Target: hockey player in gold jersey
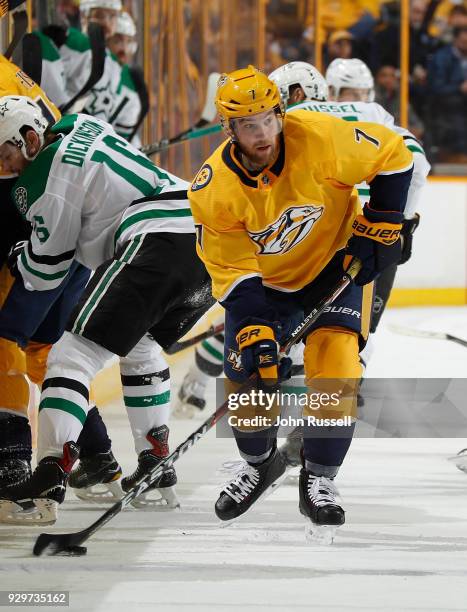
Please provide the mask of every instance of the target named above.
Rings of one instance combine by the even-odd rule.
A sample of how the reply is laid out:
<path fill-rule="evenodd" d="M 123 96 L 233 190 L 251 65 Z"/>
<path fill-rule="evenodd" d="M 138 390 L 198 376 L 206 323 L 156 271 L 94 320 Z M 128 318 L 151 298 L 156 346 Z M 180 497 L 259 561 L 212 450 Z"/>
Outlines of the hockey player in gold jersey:
<path fill-rule="evenodd" d="M 18 346 L 15 338 L 6 333 L 1 333 L 2 322 L 0 314 L 0 483 L 18 478 L 29 471 L 28 460 L 30 453 L 30 430 L 27 415 L 29 391 L 26 373 L 33 382 L 41 381 L 44 374 L 49 345 L 35 342 L 29 344 L 24 351 Z M 2 235 L 0 247 L 0 309 L 4 304 L 14 282 L 6 264 L 7 255 L 11 247 L 19 240 L 27 238 L 29 230 L 14 206 L 10 201 L 9 193 L 16 177 L 9 169 L 0 168 L 0 184 L 2 199 L 0 210 L 1 227 L 8 229 Z M 9 94 L 26 95 L 38 103 L 49 122 L 54 123 L 60 116 L 60 112 L 46 96 L 39 86 L 33 81 L 19 68 L 5 57 L 0 54 L 0 97 Z"/>
<path fill-rule="evenodd" d="M 324 114 L 302 111 L 285 116 L 277 86 L 253 66 L 220 76 L 215 106 L 229 139 L 208 158 L 191 185 L 189 196 L 198 234 L 198 252 L 213 279 L 213 293 L 226 310 L 224 367 L 231 390 L 254 372 L 265 386 L 286 376 L 290 361 L 279 354 L 278 347 L 298 322 L 330 290 L 354 256 L 363 262 L 356 280 L 321 317 L 305 340 L 305 373 L 310 393 L 338 393 L 338 408 L 320 405 L 318 415 L 327 417 L 354 416 L 356 389 L 361 373 L 358 355 L 368 335 L 373 279 L 400 256 L 400 230 L 412 169 L 412 157 L 401 137 L 382 126 L 369 123 L 348 123 Z M 344 522 L 344 511 L 337 501 L 333 481 L 350 445 L 355 423 L 318 432 L 311 426 L 304 429 L 303 468 L 300 475 L 300 511 L 310 519 L 314 529 L 332 529 Z M 224 487 L 214 509 L 221 520 L 230 520 L 246 512 L 254 502 L 285 475 L 285 463 L 276 446 L 277 429 L 271 421 L 259 431 L 237 418 L 233 430 L 245 467 Z M 354 185 L 365 179 L 370 185 L 370 202 L 362 212 Z"/>
<path fill-rule="evenodd" d="M 68 317 L 87 281 L 90 273 L 84 266 L 74 261 L 69 275 L 57 289 L 35 293 L 26 290 L 21 278 L 14 278 L 9 269 L 14 268 L 15 244 L 28 238 L 31 230 L 21 217 L 10 198 L 11 187 L 16 180 L 17 164 L 11 160 L 0 171 L 0 182 L 2 197 L 0 208 L 1 227 L 8 228 L 0 244 L 0 486 L 20 480 L 29 473 L 32 449 L 31 429 L 28 418 L 29 386 L 26 376 L 35 384 L 41 385 L 44 378 L 48 354 L 51 347 L 61 336 Z M 47 122 L 52 125 L 61 116 L 59 111 L 35 82 L 12 62 L 0 54 L 0 96 L 16 94 L 29 97 L 39 105 Z M 84 438 L 89 441 L 83 445 L 82 456 L 88 451 L 92 453 L 96 442 L 102 450 L 110 449 L 110 440 L 96 407 L 89 411 Z M 113 458 L 108 464 L 118 474 L 120 469 Z M 93 431 L 89 435 L 88 426 Z"/>

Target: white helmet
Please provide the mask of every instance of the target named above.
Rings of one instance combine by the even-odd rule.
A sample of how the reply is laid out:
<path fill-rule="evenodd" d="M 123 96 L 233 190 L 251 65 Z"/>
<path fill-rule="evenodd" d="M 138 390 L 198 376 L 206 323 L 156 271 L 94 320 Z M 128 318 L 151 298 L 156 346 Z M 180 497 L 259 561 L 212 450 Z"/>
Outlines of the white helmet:
<path fill-rule="evenodd" d="M 125 35 L 131 37 L 136 37 L 137 32 L 135 23 L 130 14 L 124 11 L 119 14 L 117 24 L 116 34 Z"/>
<path fill-rule="evenodd" d="M 40 106 L 27 96 L 4 96 L 0 98 L 0 146 L 7 142 L 11 142 L 19 148 L 27 161 L 31 161 L 38 155 L 28 156 L 26 150 L 27 146 L 24 138 L 20 131 L 25 126 L 31 127 L 39 136 L 41 148 L 44 142 L 44 134 L 48 126 L 48 122 L 43 115 Z"/>
<path fill-rule="evenodd" d="M 80 8 L 80 12 L 87 16 L 91 10 L 96 8 L 109 9 L 118 11 L 122 11 L 122 4 L 121 0 L 81 0 L 79 8 Z"/>
<path fill-rule="evenodd" d="M 325 79 L 317 69 L 312 65 L 308 63 L 300 61 L 296 61 L 285 64 L 273 71 L 268 77 L 277 84 L 284 104 L 286 105 L 289 98 L 290 87 L 293 85 L 300 85 L 304 92 L 307 100 L 311 100 L 326 101 L 328 97 L 328 86 Z"/>
<path fill-rule="evenodd" d="M 362 61 L 358 59 L 347 59 L 337 58 L 331 62 L 326 72 L 326 80 L 328 85 L 334 88 L 336 97 L 342 88 L 370 90 L 368 101 L 373 103 L 374 99 L 374 79 L 367 65 Z"/>

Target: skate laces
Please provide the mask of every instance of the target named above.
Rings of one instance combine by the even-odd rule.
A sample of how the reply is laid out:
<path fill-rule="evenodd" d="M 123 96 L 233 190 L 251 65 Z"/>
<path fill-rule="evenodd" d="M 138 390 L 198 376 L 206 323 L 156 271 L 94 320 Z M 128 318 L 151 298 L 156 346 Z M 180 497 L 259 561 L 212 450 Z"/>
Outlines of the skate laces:
<path fill-rule="evenodd" d="M 220 474 L 235 474 L 241 470 L 244 466 L 246 462 L 240 458 L 236 460 L 231 460 L 223 462 L 222 466 L 217 472 Z"/>
<path fill-rule="evenodd" d="M 230 467 L 230 471 L 235 473 L 234 477 L 230 482 L 225 484 L 222 490 L 237 503 L 239 503 L 252 492 L 259 481 L 259 471 L 245 461 L 233 461 L 225 463 L 238 464 L 234 467 Z"/>
<path fill-rule="evenodd" d="M 318 507 L 329 504 L 338 505 L 336 499 L 340 495 L 336 487 L 332 481 L 325 477 L 319 477 L 309 474 L 308 477 L 307 488 L 308 494 L 312 502 Z"/>

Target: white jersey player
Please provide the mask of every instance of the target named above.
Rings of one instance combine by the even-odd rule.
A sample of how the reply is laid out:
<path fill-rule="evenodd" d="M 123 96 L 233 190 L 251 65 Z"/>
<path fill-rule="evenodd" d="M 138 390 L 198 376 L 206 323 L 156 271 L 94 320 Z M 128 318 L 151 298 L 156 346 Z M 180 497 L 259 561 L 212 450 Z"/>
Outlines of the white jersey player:
<path fill-rule="evenodd" d="M 66 275 L 74 259 L 88 268 L 95 269 L 104 261 L 112 257 L 117 248 L 140 232 L 137 219 L 154 205 L 143 200 L 159 192 L 186 191 L 188 183 L 157 167 L 116 134 L 110 125 L 96 118 L 79 114 L 67 116 L 50 128 L 49 135 L 56 138 L 41 155 L 40 166 L 36 163 L 25 170 L 15 186 L 13 197 L 19 211 L 34 228 L 27 248 L 22 252 L 17 265 L 27 289 L 40 291 L 56 288 Z M 180 204 L 167 198 L 164 202 L 165 218 L 145 218 L 144 232 L 160 231 L 195 232 L 191 216 L 170 216 L 171 209 L 178 211 Z M 131 206 L 130 224 L 123 214 L 130 203 L 137 201 Z M 40 179 L 35 179 L 33 175 L 40 168 Z M 104 200 L 110 204 L 101 205 Z"/>
<path fill-rule="evenodd" d="M 212 304 L 209 276 L 195 253 L 195 232 L 187 197 L 187 182 L 157 167 L 115 132 L 109 124 L 88 115 L 68 115 L 49 129 L 39 106 L 24 96 L 6 96 L 0 99 L 0 161 L 4 170 L 20 174 L 12 194 L 18 209 L 33 225 L 31 240 L 16 247 L 17 263 L 16 274 L 21 274 L 27 289 L 41 291 L 56 287 L 67 274 L 73 259 L 96 271 L 70 318 L 68 329 L 49 354 L 47 374 L 43 385 L 39 413 L 38 466 L 31 478 L 0 490 L 0 522 L 32 522 L 53 523 L 56 518 L 58 504 L 63 502 L 67 478 L 77 455 L 76 442 L 87 416 L 90 384 L 95 375 L 114 354 L 119 355 L 124 397 L 138 455 L 138 467 L 133 474 L 122 480 L 122 489 L 128 490 L 168 454 L 168 421 L 170 401 L 170 380 L 168 366 L 160 353 L 185 333 Z M 172 507 L 178 503 L 172 491 L 177 476 L 170 467 L 156 484 L 162 498 Z M 92 466 L 98 474 L 106 457 L 95 457 Z"/>
<path fill-rule="evenodd" d="M 139 137 L 135 131 L 141 119 L 142 105 L 138 85 L 135 81 L 135 68 L 130 67 L 137 49 L 136 34 L 136 26 L 131 16 L 125 12 L 121 12 L 118 17 L 116 33 L 107 40 L 107 45 L 112 54 L 116 57 L 121 67 L 121 78 L 112 114 L 109 120 L 117 133 L 131 142 L 134 146 L 139 148 L 141 144 Z"/>
<path fill-rule="evenodd" d="M 53 40 L 40 31 L 33 32 L 39 39 L 41 47 L 42 57 L 42 72 L 40 85 L 52 102 L 58 107 L 62 107 L 67 102 L 69 98 L 66 91 L 66 83 L 64 67 L 59 51 Z"/>
<path fill-rule="evenodd" d="M 363 121 L 381 124 L 402 135 L 406 145 L 413 154 L 414 162 L 414 170 L 404 215 L 406 219 L 412 218 L 417 210 L 421 189 L 425 184 L 430 167 L 420 142 L 406 129 L 395 125 L 394 118 L 379 104 L 374 102 L 374 84 L 372 75 L 368 68 L 361 60 L 355 59 L 348 60 L 336 59 L 330 65 L 326 73 L 326 81 L 329 88 L 327 99 L 321 99 L 310 96 L 304 89 L 306 81 L 321 80 L 321 87 L 324 88 L 322 75 L 312 66 L 303 62 L 292 62 L 275 70 L 269 77 L 278 84 L 289 112 L 299 109 L 328 113 L 348 121 Z M 369 197 L 368 185 L 357 185 L 362 205 L 367 204 Z M 302 82 L 291 82 L 300 77 Z"/>
<path fill-rule="evenodd" d="M 92 53 L 89 39 L 85 32 L 90 22 L 95 22 L 102 26 L 105 38 L 112 36 L 115 32 L 118 15 L 122 8 L 121 0 L 82 0 L 80 4 L 80 10 L 83 32 L 73 28 L 69 28 L 66 40 L 59 50 L 65 73 L 68 100 L 73 98 L 83 87 L 88 79 L 91 69 Z M 93 86 L 85 97 L 77 103 L 85 113 L 108 121 L 112 114 L 114 108 L 121 77 L 121 68 L 116 58 L 107 49 L 106 54 L 103 74 L 99 81 Z"/>

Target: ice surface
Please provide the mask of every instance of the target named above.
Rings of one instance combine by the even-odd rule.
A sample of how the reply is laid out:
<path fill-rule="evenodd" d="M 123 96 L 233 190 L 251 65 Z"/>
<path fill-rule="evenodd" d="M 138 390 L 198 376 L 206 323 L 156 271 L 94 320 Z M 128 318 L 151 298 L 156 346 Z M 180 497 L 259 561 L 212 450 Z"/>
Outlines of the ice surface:
<path fill-rule="evenodd" d="M 70 590 L 70 610 L 126 611 L 130 610 L 183 611 L 283 611 L 294 610 L 339 611 L 467 611 L 467 477 L 445 459 L 467 445 L 466 439 L 356 439 L 337 480 L 348 518 L 331 547 L 312 546 L 304 540 L 304 523 L 298 511 L 297 486 L 284 485 L 240 522 L 222 530 L 212 508 L 225 476 L 216 473 L 223 461 L 236 457 L 233 440 L 217 439 L 212 431 L 177 462 L 181 511 L 161 513 L 131 509 L 122 513 L 87 542 L 87 557 L 31 557 L 33 542 L 40 531 L 68 531 L 81 528 L 94 521 L 101 509 L 75 499 L 70 491 L 55 527 L 0 527 L 0 590 Z M 467 349 L 449 342 L 395 335 L 386 328 L 389 322 L 448 332 L 467 338 L 467 308 L 388 310 L 375 340 L 375 352 L 366 372 L 368 376 L 466 377 Z M 113 441 L 114 451 L 126 471 L 134 468 L 135 456 L 124 408 L 113 404 L 102 411 Z M 201 414 L 196 421 L 174 421 L 172 425 L 172 446 L 185 438 L 200 422 Z M 180 382 L 190 357 L 190 352 L 172 365 L 174 383 Z"/>

